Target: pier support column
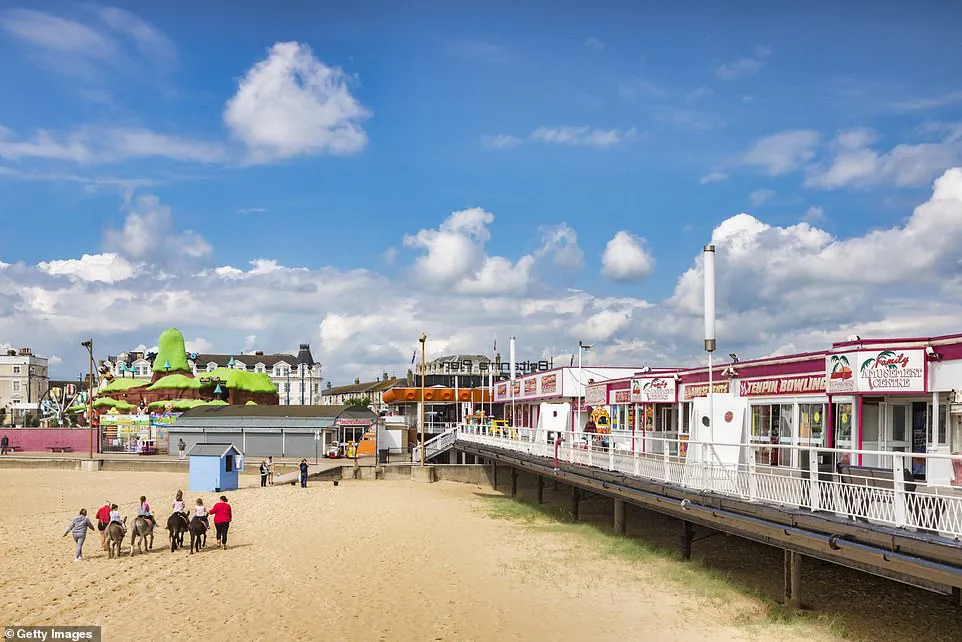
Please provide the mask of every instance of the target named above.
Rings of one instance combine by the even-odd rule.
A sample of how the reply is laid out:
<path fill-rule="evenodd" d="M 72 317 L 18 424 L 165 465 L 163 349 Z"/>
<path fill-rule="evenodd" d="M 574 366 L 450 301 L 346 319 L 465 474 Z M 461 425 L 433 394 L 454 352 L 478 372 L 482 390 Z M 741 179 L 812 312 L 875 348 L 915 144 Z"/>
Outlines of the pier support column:
<path fill-rule="evenodd" d="M 784 601 L 785 605 L 797 609 L 801 608 L 801 568 L 802 554 L 792 551 L 784 550 Z"/>
<path fill-rule="evenodd" d="M 518 472 L 517 468 L 511 467 L 511 496 L 514 497 L 517 495 L 518 477 Z"/>
<path fill-rule="evenodd" d="M 491 464 L 492 470 L 491 481 L 493 490 L 497 490 L 498 484 L 498 477 L 497 464 L 496 460 L 491 459 Z"/>
<path fill-rule="evenodd" d="M 619 535 L 623 535 L 626 533 L 625 504 L 624 500 L 618 499 L 614 499 L 613 518 L 613 524 L 614 532 Z"/>
<path fill-rule="evenodd" d="M 682 558 L 685 560 L 691 560 L 693 534 L 693 530 L 691 522 L 687 521 L 683 521 L 683 529 L 681 537 L 681 548 Z"/>
<path fill-rule="evenodd" d="M 580 490 L 576 487 L 572 485 L 571 493 L 570 508 L 573 521 L 577 521 L 579 517 L 579 512 Z"/>
<path fill-rule="evenodd" d="M 543 477 L 539 475 L 537 478 L 537 503 L 542 505 L 543 501 L 543 494 L 545 483 Z"/>

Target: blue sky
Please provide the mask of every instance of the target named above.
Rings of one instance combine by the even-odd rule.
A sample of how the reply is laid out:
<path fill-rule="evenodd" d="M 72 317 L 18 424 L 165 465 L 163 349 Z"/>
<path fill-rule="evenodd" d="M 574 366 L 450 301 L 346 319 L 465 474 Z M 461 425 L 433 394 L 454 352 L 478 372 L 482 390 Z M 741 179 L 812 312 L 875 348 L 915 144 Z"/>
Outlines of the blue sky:
<path fill-rule="evenodd" d="M 730 287 L 758 295 L 719 305 L 734 325 L 730 344 L 751 353 L 820 346 L 851 328 L 941 330 L 931 314 L 905 325 L 906 293 L 942 304 L 955 300 L 944 285 L 957 277 L 950 247 L 922 289 L 914 272 L 879 278 L 867 274 L 881 247 L 866 251 L 865 281 L 818 272 L 771 281 L 780 255 L 828 266 L 834 252 L 849 255 L 884 231 L 910 243 L 912 209 L 933 198 L 933 181 L 962 161 L 962 45 L 953 31 L 962 11 L 948 3 L 874 3 L 870 12 L 851 3 L 812 3 L 790 9 L 760 2 L 722 3 L 482 3 L 456 8 L 447 3 L 365 3 L 358 7 L 303 2 L 281 9 L 222 2 L 100 5 L 53 2 L 32 5 L 3 2 L 0 8 L 0 81 L 16 99 L 0 103 L 0 246 L 1 344 L 26 343 L 73 368 L 73 336 L 93 332 L 111 352 L 152 340 L 165 325 L 178 325 L 203 346 L 230 352 L 251 343 L 273 352 L 310 340 L 334 378 L 406 367 L 404 355 L 423 327 L 439 338 L 436 350 L 484 351 L 495 333 L 524 335 L 529 353 L 568 353 L 583 335 L 609 346 L 595 358 L 618 362 L 691 359 L 697 354 L 697 314 L 684 298 L 698 272 L 698 250 L 710 239 L 731 243 Z M 832 297 L 852 302 L 825 314 L 787 315 L 786 284 L 811 298 Z M 251 316 L 242 303 L 254 292 L 263 293 L 263 309 Z M 446 227 L 443 221 L 460 211 L 475 212 Z M 407 321 L 382 324 L 402 309 Z M 891 306 L 870 297 L 881 287 Z M 746 241 L 755 248 L 734 264 Z"/>

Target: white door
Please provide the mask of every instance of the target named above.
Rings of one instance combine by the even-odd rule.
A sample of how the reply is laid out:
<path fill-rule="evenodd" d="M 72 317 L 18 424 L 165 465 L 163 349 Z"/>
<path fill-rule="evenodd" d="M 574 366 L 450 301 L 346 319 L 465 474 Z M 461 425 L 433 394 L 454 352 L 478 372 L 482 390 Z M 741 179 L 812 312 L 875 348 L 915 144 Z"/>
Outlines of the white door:
<path fill-rule="evenodd" d="M 880 438 L 880 423 L 882 419 L 882 404 L 866 404 L 863 405 L 862 414 L 862 423 L 861 427 L 862 435 L 862 449 L 872 451 L 876 451 L 881 450 L 882 444 Z M 883 463 L 878 455 L 864 455 L 862 461 L 862 465 L 870 467 L 881 467 Z"/>

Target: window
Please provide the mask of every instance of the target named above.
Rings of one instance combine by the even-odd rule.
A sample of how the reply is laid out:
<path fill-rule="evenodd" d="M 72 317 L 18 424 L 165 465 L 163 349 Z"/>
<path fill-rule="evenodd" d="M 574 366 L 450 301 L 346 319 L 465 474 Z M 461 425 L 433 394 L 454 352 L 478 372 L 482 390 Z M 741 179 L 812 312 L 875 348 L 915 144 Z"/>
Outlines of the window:
<path fill-rule="evenodd" d="M 852 448 L 852 403 L 836 403 L 834 411 L 834 418 L 835 448 Z"/>
<path fill-rule="evenodd" d="M 264 365 L 262 364 L 257 364 L 255 367 L 255 372 L 260 373 L 264 373 L 265 369 Z"/>
<path fill-rule="evenodd" d="M 825 433 L 824 426 L 825 419 L 824 414 L 824 404 L 803 404 L 799 404 L 799 422 L 798 443 L 802 445 L 819 446 L 824 446 Z"/>
<path fill-rule="evenodd" d="M 233 459 L 233 455 L 229 454 L 225 456 L 225 472 L 232 472 L 234 463 Z"/>
<path fill-rule="evenodd" d="M 13 366 L 13 373 L 14 375 L 18 375 L 21 374 L 21 366 Z"/>
<path fill-rule="evenodd" d="M 16 393 L 20 392 L 21 388 L 21 382 L 19 381 L 13 381 L 12 384 L 12 392 Z"/>

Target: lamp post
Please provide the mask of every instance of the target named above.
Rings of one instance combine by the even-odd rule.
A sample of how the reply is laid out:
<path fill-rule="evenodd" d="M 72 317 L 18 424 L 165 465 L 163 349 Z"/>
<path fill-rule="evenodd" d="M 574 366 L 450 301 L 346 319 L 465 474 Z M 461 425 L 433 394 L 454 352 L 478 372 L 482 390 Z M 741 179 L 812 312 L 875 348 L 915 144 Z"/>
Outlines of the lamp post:
<path fill-rule="evenodd" d="M 425 414 L 425 358 L 426 334 L 423 333 L 419 339 L 422 349 L 421 371 L 420 418 L 420 465 L 425 466 L 425 432 L 424 428 Z"/>
<path fill-rule="evenodd" d="M 89 356 L 89 388 L 87 404 L 87 419 L 89 435 L 89 445 L 88 458 L 93 459 L 94 440 L 93 419 L 94 374 L 93 373 L 94 364 L 93 349 L 93 339 L 91 338 L 85 341 L 80 344 L 87 349 Z"/>
<path fill-rule="evenodd" d="M 715 324 L 715 245 L 709 244 L 704 247 L 703 261 L 704 269 L 704 316 L 705 332 L 704 347 L 708 355 L 708 400 L 709 410 L 708 435 L 712 457 L 714 462 L 714 423 L 712 354 L 716 347 Z M 701 458 L 704 460 L 704 453 Z"/>
<path fill-rule="evenodd" d="M 586 399 L 586 393 L 584 381 L 582 358 L 584 351 L 591 349 L 591 345 L 586 344 L 579 340 L 578 368 L 579 370 L 578 379 L 581 386 L 577 409 L 577 425 L 579 430 L 583 431 L 581 424 L 581 409 L 585 399 Z"/>

